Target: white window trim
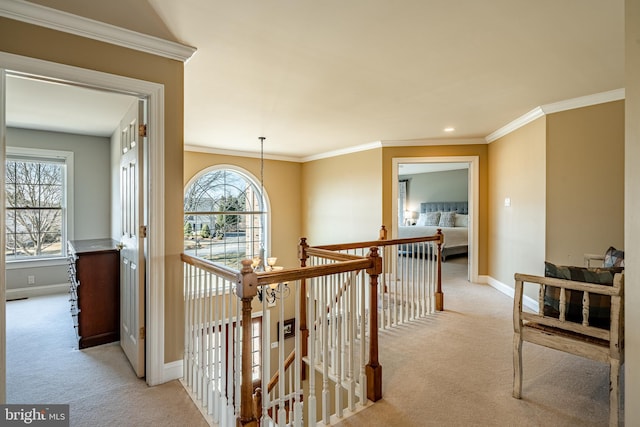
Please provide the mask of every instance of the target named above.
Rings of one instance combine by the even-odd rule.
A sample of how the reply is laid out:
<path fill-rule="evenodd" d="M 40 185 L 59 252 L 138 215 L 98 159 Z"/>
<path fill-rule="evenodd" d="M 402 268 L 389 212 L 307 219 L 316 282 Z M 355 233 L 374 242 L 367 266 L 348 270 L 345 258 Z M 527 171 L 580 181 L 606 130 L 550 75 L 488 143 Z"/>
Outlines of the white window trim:
<path fill-rule="evenodd" d="M 53 150 L 34 148 L 6 146 L 6 155 L 40 158 L 54 158 L 64 160 L 65 164 L 64 186 L 65 188 L 65 201 L 63 210 L 65 221 L 64 227 L 61 238 L 62 244 L 62 255 L 58 256 L 20 259 L 6 259 L 6 269 L 25 268 L 27 263 L 29 267 L 40 267 L 65 264 L 67 255 L 66 240 L 73 240 L 74 208 L 74 153 L 70 151 Z"/>

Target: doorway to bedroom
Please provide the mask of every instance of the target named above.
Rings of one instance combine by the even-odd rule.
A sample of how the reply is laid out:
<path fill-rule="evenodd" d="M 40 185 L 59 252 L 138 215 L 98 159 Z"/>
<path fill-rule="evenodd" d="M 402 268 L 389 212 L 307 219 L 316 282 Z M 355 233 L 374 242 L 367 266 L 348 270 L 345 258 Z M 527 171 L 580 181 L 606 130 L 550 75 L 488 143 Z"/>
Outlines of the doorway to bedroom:
<path fill-rule="evenodd" d="M 442 258 L 445 263 L 454 259 L 458 263 L 465 259 L 468 267 L 467 279 L 474 282 L 478 280 L 477 266 L 478 182 L 478 157 L 449 157 L 445 158 L 393 158 L 393 225 L 392 236 L 400 238 L 433 235 L 441 228 L 445 237 L 445 242 L 442 252 Z"/>

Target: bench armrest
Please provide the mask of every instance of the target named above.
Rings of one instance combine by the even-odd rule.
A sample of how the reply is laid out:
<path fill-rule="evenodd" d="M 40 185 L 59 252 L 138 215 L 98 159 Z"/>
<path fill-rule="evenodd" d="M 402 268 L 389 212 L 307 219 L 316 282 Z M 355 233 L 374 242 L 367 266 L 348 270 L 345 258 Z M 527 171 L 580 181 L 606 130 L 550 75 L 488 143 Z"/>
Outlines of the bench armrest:
<path fill-rule="evenodd" d="M 597 267 L 601 267 L 605 258 L 605 256 L 604 255 L 596 254 L 584 254 L 584 262 L 585 266 L 589 268 L 594 267 L 597 265 L 592 265 L 592 262 L 598 261 L 597 266 Z"/>

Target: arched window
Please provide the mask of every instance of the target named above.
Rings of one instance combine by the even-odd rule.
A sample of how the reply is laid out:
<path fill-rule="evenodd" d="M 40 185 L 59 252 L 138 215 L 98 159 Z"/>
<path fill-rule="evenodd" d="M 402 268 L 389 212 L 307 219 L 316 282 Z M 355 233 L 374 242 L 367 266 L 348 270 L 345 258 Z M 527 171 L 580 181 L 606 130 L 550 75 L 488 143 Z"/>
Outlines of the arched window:
<path fill-rule="evenodd" d="M 261 193 L 261 187 L 249 173 L 229 166 L 217 166 L 204 171 L 193 179 L 185 188 L 184 209 L 184 231 L 185 253 L 203 258 L 237 269 L 241 268 L 241 260 L 258 257 L 264 258 L 264 250 L 267 246 L 267 221 L 268 215 L 266 198 Z"/>

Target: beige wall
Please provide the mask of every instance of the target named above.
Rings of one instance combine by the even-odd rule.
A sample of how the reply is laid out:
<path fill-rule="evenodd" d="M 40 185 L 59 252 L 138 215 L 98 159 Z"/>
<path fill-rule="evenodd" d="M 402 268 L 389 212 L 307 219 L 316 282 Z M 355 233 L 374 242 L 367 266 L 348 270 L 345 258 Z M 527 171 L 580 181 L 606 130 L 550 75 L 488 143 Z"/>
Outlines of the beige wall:
<path fill-rule="evenodd" d="M 543 117 L 493 142 L 488 146 L 489 166 L 489 205 L 488 209 L 489 223 L 488 227 L 489 235 L 488 244 L 489 264 L 488 275 L 503 284 L 513 287 L 513 275 L 517 272 L 535 274 L 544 274 L 545 240 L 545 137 L 546 121 Z M 511 198 L 511 207 L 505 206 L 505 198 Z"/>
<path fill-rule="evenodd" d="M 640 170 L 637 163 L 640 158 L 640 78 L 640 4 L 640 0 L 626 0 L 626 91 L 625 126 L 626 132 L 625 155 L 625 275 L 625 304 L 627 308 L 625 315 L 626 326 L 625 331 L 626 358 L 625 367 L 625 425 L 630 426 L 640 425 L 640 405 L 633 404 L 640 401 L 640 312 L 637 308 L 640 303 Z"/>
<path fill-rule="evenodd" d="M 297 249 L 300 237 L 302 237 L 301 216 L 301 164 L 293 162 L 269 160 L 264 161 L 264 187 L 270 201 L 271 217 L 271 255 L 278 257 L 278 265 L 289 267 L 298 267 Z M 184 186 L 199 173 L 209 167 L 217 165 L 231 165 L 242 168 L 250 173 L 258 180 L 260 179 L 260 159 L 193 152 L 188 151 L 184 152 Z"/>
<path fill-rule="evenodd" d="M 544 260 L 560 264 L 583 265 L 584 253 L 603 253 L 611 245 L 623 249 L 624 231 L 623 222 L 624 200 L 624 101 L 617 101 L 553 114 L 543 117 L 489 144 L 489 277 L 512 287 L 514 272 L 544 274 Z M 511 207 L 504 206 L 506 197 L 511 198 Z"/>
<path fill-rule="evenodd" d="M 624 101 L 617 101 L 547 115 L 546 172 L 547 176 L 546 217 L 546 259 L 552 262 L 570 265 L 583 265 L 584 253 L 604 253 L 609 246 L 624 248 Z"/>
<path fill-rule="evenodd" d="M 302 165 L 303 179 L 302 212 L 303 233 L 308 239 L 310 245 L 351 242 L 374 240 L 378 238 L 378 232 L 382 223 L 382 206 L 381 149 L 373 149 L 351 154 L 308 162 Z"/>
<path fill-rule="evenodd" d="M 488 263 L 487 248 L 488 237 L 487 230 L 488 219 L 487 215 L 488 189 L 488 146 L 484 144 L 472 144 L 473 145 L 427 146 L 395 147 L 384 147 L 382 155 L 382 223 L 386 225 L 387 229 L 391 230 L 392 218 L 394 214 L 392 203 L 393 169 L 393 158 L 400 158 L 449 157 L 466 157 L 477 156 L 479 160 L 479 211 L 478 274 L 483 275 L 487 274 L 487 267 Z"/>
<path fill-rule="evenodd" d="M 165 255 L 165 363 L 181 359 L 183 342 L 182 271 L 180 256 L 183 244 L 182 229 L 183 135 L 183 107 L 184 67 L 182 62 L 159 57 L 128 49 L 0 17 L 0 51 L 49 61 L 163 84 L 165 100 L 164 110 L 165 118 L 164 136 L 165 140 L 165 221 L 166 227 L 164 235 Z"/>

